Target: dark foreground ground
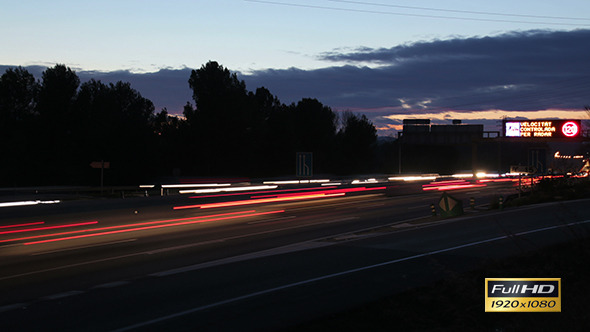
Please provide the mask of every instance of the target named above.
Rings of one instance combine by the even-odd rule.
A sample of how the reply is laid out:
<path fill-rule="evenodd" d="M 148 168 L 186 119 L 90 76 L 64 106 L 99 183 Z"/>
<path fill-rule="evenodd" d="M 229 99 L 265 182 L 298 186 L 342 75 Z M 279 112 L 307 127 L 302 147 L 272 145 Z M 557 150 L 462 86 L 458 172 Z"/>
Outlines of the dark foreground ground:
<path fill-rule="evenodd" d="M 485 268 L 448 277 L 430 286 L 416 289 L 390 297 L 357 309 L 333 315 L 293 328 L 287 331 L 493 331 L 497 332 L 516 331 L 590 331 L 590 237 L 584 237 L 572 242 L 562 244 L 523 254 L 517 257 L 499 260 L 491 260 L 485 264 Z M 490 313 L 484 311 L 484 278 L 562 278 L 562 313 Z"/>

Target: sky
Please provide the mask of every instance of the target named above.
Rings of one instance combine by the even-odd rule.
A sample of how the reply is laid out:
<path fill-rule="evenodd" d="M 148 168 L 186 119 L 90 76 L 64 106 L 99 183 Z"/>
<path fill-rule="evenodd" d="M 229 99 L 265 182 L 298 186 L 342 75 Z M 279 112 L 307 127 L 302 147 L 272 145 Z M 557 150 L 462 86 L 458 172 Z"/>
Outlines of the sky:
<path fill-rule="evenodd" d="M 590 104 L 590 0 L 497 0 L 493 1 L 435 0 L 380 0 L 358 1 L 313 0 L 221 0 L 211 1 L 189 0 L 13 1 L 0 0 L 0 74 L 8 67 L 22 66 L 39 76 L 44 68 L 64 64 L 76 71 L 82 81 L 94 78 L 106 82 L 127 81 L 145 97 L 153 101 L 157 109 L 167 108 L 170 113 L 180 113 L 192 94 L 187 83 L 191 71 L 212 60 L 237 73 L 251 92 L 263 85 L 286 104 L 314 97 L 337 112 L 347 110 L 368 115 L 383 136 L 395 136 L 403 118 L 431 118 L 434 122 L 449 123 L 451 119 L 460 119 L 467 123 L 484 123 L 492 131 L 501 118 L 590 118 L 583 106 Z"/>

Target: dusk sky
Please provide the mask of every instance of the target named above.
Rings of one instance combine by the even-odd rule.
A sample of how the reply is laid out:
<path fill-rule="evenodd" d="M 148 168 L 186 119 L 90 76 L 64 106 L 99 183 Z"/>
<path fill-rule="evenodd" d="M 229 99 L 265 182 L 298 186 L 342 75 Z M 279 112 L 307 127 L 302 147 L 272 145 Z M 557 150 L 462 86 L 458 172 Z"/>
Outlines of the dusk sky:
<path fill-rule="evenodd" d="M 227 0 L 205 1 L 84 1 L 1 1 L 0 74 L 8 67 L 25 66 L 40 79 L 40 72 L 59 63 L 71 67 L 83 81 L 93 78 L 106 82 L 127 81 L 160 109 L 166 107 L 170 113 L 180 113 L 184 104 L 192 98 L 187 81 L 192 69 L 197 69 L 210 60 L 217 61 L 245 81 L 250 92 L 263 85 L 286 104 L 308 97 L 315 98 L 336 111 L 349 110 L 367 115 L 379 129 L 380 135 L 394 135 L 403 118 L 430 118 L 443 124 L 459 118 L 466 123 L 485 123 L 487 130 L 495 130 L 494 125 L 502 117 L 590 119 L 584 109 L 590 100 L 590 0 L 485 1 L 433 0 L 368 1 L 290 0 L 264 1 Z"/>

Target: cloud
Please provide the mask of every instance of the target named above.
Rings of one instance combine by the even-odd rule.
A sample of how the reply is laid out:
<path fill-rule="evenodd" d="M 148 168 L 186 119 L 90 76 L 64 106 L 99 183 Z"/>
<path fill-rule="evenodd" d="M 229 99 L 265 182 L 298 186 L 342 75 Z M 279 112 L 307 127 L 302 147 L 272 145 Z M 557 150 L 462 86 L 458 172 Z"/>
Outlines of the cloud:
<path fill-rule="evenodd" d="M 336 111 L 348 110 L 365 114 L 381 129 L 380 134 L 391 133 L 385 129 L 400 125 L 402 117 L 420 117 L 443 121 L 454 118 L 495 124 L 501 115 L 539 118 L 538 114 L 563 116 L 558 110 L 571 111 L 564 116 L 584 118 L 583 106 L 590 104 L 590 66 L 587 58 L 590 53 L 590 30 L 555 31 L 533 30 L 485 37 L 456 38 L 411 43 L 385 48 L 343 48 L 319 54 L 318 58 L 334 65 L 310 71 L 296 68 L 258 70 L 246 74 L 238 72 L 238 77 L 246 82 L 248 90 L 252 91 L 261 86 L 266 87 L 283 102 L 288 104 L 304 98 L 316 98 Z M 172 113 L 180 113 L 186 102 L 192 100 L 192 93 L 187 83 L 191 68 L 161 69 L 154 73 L 133 73 L 126 71 L 104 73 L 77 71 L 82 81 L 94 78 L 104 82 L 127 81 L 145 97 L 153 101 L 158 110 L 165 107 Z M 550 110 L 547 114 L 538 111 Z"/>
<path fill-rule="evenodd" d="M 159 71 L 151 73 L 135 73 L 128 71 L 102 72 L 93 72 L 83 71 L 77 72 L 82 82 L 87 81 L 92 78 L 106 82 L 116 82 L 118 81 L 129 82 L 133 88 L 141 93 L 143 97 L 150 99 L 156 107 L 156 111 L 160 111 L 163 108 L 167 108 L 170 113 L 181 113 L 186 102 L 192 100 L 192 92 L 189 87 L 188 82 L 192 69 L 186 68 L 180 69 L 160 69 Z"/>
<path fill-rule="evenodd" d="M 377 49 L 362 47 L 350 50 L 340 49 L 320 54 L 320 59 L 346 65 L 308 71 L 294 69 L 257 71 L 247 78 L 247 82 L 264 85 L 284 101 L 294 101 L 303 97 L 311 96 L 336 109 L 348 109 L 364 113 L 382 128 L 394 123 L 387 122 L 389 115 L 416 115 L 425 117 L 452 111 L 458 116 L 469 117 L 468 113 L 501 110 L 507 115 L 528 112 L 533 116 L 533 111 L 554 109 L 582 111 L 585 104 L 590 104 L 590 67 L 587 62 L 590 51 L 590 30 L 556 31 L 535 30 L 523 32 L 514 32 L 492 37 L 457 38 L 416 43 Z M 495 114 L 488 112 L 487 116 Z"/>
<path fill-rule="evenodd" d="M 108 72 L 76 70 L 71 67 L 76 73 L 82 83 L 86 82 L 92 79 L 99 80 L 105 83 L 115 83 L 119 81 L 129 82 L 132 88 L 140 92 L 143 97 L 152 100 L 158 113 L 163 108 L 167 108 L 169 113 L 173 113 L 181 114 L 184 106 L 188 101 L 192 101 L 192 92 L 189 87 L 188 80 L 191 73 L 191 68 L 172 69 L 168 68 L 151 73 L 137 73 L 126 70 Z M 25 68 L 38 79 L 40 80 L 43 72 L 48 68 L 44 66 L 26 66 Z M 4 66 L 0 65 L 0 74 L 2 74 L 9 68 L 13 68 L 16 66 Z M 52 67 L 56 64 L 48 66 Z"/>

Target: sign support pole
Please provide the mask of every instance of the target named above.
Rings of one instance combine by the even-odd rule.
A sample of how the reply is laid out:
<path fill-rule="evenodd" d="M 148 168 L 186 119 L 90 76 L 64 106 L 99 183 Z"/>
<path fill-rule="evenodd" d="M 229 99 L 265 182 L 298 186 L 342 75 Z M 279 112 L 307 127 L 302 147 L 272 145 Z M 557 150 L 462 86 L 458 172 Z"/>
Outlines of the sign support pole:
<path fill-rule="evenodd" d="M 100 182 L 101 190 L 101 196 L 103 193 L 104 171 L 104 160 L 101 160 L 101 178 Z"/>

